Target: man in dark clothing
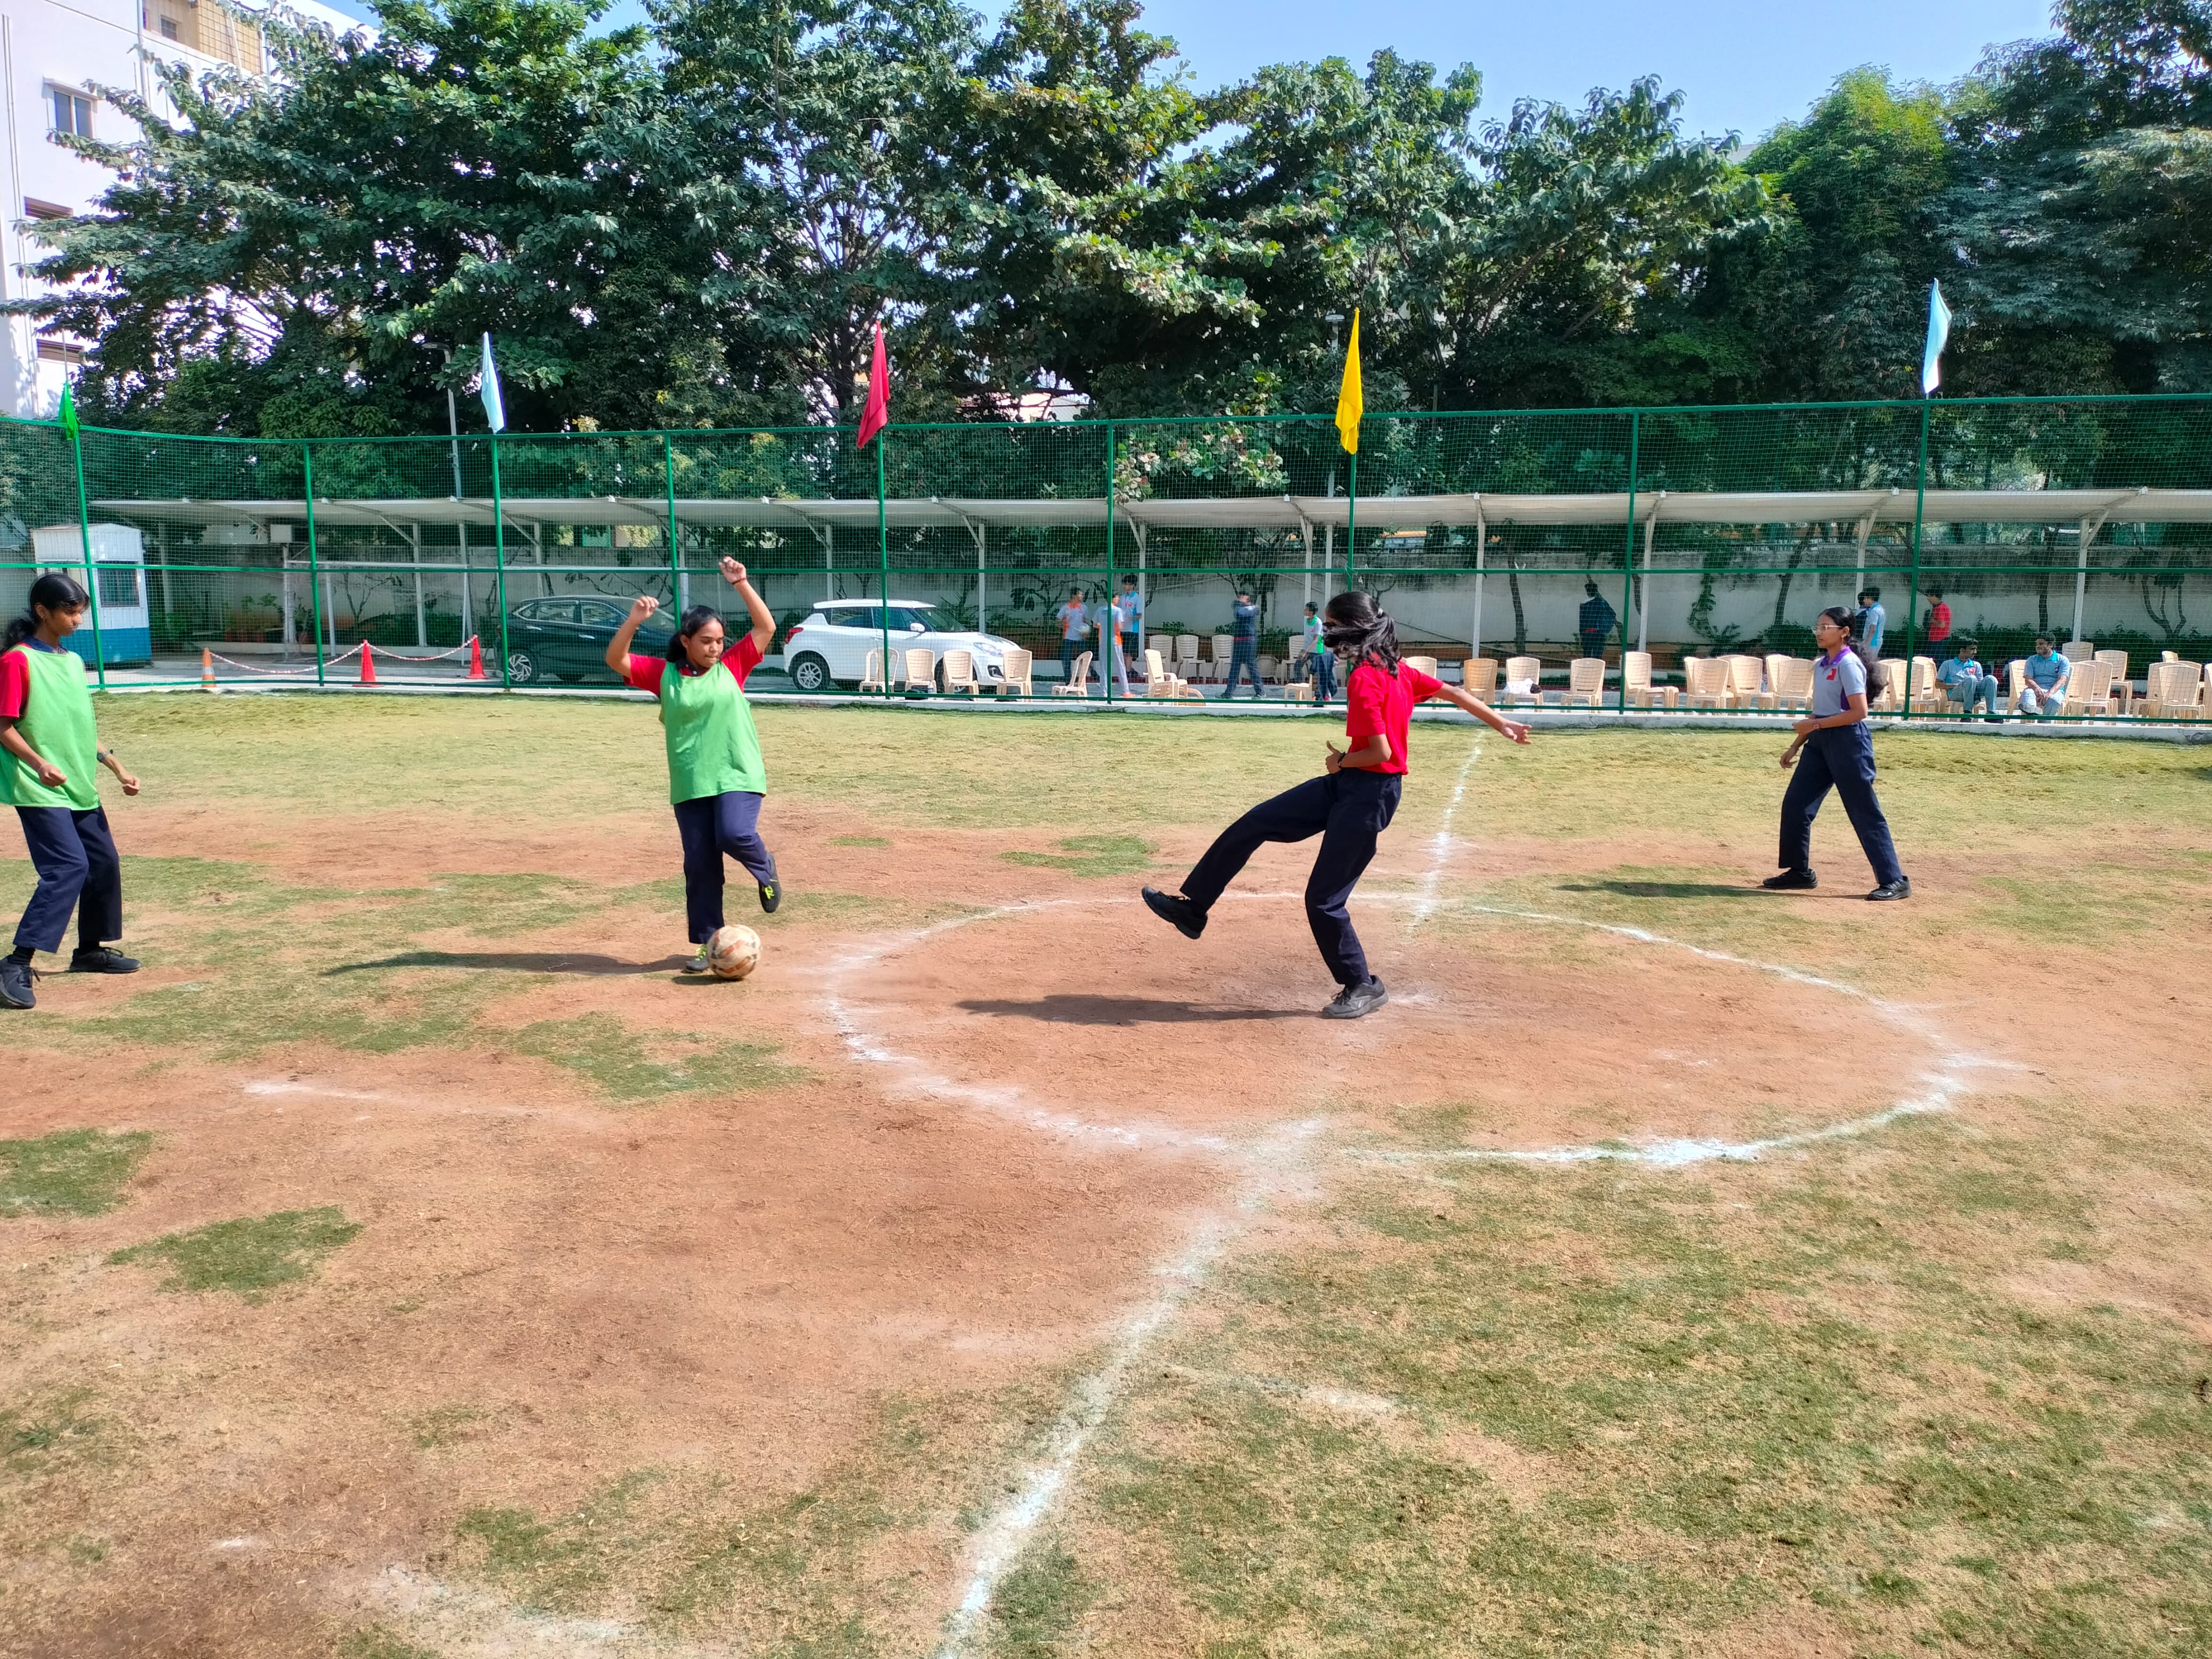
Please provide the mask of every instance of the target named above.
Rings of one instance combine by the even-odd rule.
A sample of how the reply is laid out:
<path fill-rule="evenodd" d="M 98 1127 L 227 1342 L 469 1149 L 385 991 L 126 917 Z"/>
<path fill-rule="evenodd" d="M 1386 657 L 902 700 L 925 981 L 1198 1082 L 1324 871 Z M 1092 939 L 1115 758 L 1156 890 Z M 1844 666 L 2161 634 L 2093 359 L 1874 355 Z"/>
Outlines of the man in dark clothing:
<path fill-rule="evenodd" d="M 1579 610 L 1578 628 L 1582 646 L 1582 654 L 1587 658 L 1602 658 L 1606 643 L 1612 635 L 1617 622 L 1616 614 L 1601 594 L 1594 580 L 1585 582 L 1586 598 Z"/>
<path fill-rule="evenodd" d="M 1257 624 L 1258 609 L 1249 592 L 1238 592 L 1232 609 L 1233 629 L 1231 661 L 1223 700 L 1232 699 L 1242 672 L 1249 670 L 1255 700 L 1261 700 L 1265 695 L 1257 670 Z"/>

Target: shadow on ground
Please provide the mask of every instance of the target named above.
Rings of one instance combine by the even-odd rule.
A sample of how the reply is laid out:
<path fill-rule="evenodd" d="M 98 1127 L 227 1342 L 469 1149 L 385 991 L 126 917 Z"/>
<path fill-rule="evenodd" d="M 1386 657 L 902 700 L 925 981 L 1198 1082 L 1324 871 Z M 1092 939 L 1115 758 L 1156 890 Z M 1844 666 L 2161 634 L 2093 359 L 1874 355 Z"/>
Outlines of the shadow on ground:
<path fill-rule="evenodd" d="M 324 977 L 354 972 L 410 967 L 454 968 L 600 976 L 641 975 L 665 972 L 683 967 L 690 958 L 675 955 L 643 963 L 623 961 L 601 955 L 568 952 L 455 952 L 422 951 L 405 952 L 377 960 L 344 964 L 324 970 Z"/>
<path fill-rule="evenodd" d="M 1755 886 L 1710 883 L 1612 879 L 1575 884 L 1561 884 L 1556 890 L 1577 893 L 1606 892 L 1636 898 L 1662 898 L 1748 897 L 1759 896 L 1761 890 Z"/>
<path fill-rule="evenodd" d="M 1056 1024 L 1124 1026 L 1151 1024 L 1210 1024 L 1313 1018 L 1310 1011 L 1209 1006 L 1178 1000 L 1055 993 L 1033 1000 L 969 1000 L 956 1005 L 964 1012 L 997 1017 L 1025 1018 Z"/>

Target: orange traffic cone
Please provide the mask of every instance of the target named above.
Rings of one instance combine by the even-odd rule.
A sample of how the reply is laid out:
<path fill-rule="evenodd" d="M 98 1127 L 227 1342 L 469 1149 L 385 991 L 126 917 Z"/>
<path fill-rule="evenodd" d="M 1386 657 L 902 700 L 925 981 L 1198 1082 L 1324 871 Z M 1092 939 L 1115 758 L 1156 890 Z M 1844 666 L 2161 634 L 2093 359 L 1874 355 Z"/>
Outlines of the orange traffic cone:
<path fill-rule="evenodd" d="M 204 690 L 211 692 L 216 690 L 210 648 L 204 647 L 202 652 L 201 684 Z"/>
<path fill-rule="evenodd" d="M 470 641 L 470 660 L 467 678 L 471 680 L 483 681 L 486 678 L 481 647 L 480 636 L 472 635 Z"/>
<path fill-rule="evenodd" d="M 360 646 L 361 658 L 359 683 L 364 684 L 374 684 L 378 682 L 373 659 L 373 647 L 365 639 Z"/>

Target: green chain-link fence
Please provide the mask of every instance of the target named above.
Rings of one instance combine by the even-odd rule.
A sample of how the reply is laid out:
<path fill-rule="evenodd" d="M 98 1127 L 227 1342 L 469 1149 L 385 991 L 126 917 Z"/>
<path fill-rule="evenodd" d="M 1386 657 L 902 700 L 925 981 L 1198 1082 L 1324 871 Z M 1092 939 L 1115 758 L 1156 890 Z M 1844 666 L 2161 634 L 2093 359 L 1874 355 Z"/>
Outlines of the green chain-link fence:
<path fill-rule="evenodd" d="M 1109 700 L 1216 689 L 1232 650 L 1234 595 L 1252 595 L 1267 696 L 1311 696 L 1300 627 L 1305 607 L 1352 583 L 1382 594 L 1407 648 L 1516 702 L 1744 712 L 1790 704 L 1818 610 L 1877 592 L 1901 717 L 1953 717 L 1940 666 L 1966 635 L 2001 683 L 2041 634 L 2087 660 L 2063 719 L 2185 720 L 2205 713 L 2212 632 L 2212 398 L 2146 398 L 1377 416 L 1365 421 L 1357 465 L 1320 416 L 890 427 L 866 451 L 834 429 L 247 441 L 0 422 L 0 606 L 14 611 L 38 569 L 72 568 L 94 593 L 94 623 L 77 642 L 108 684 L 351 683 L 368 654 L 379 679 L 490 686 L 607 682 L 604 644 L 637 593 L 677 608 L 722 592 L 718 560 L 744 561 L 778 616 L 778 647 L 755 689 L 959 696 L 963 651 L 986 694 L 1054 696 L 1088 653 L 1087 695 Z"/>

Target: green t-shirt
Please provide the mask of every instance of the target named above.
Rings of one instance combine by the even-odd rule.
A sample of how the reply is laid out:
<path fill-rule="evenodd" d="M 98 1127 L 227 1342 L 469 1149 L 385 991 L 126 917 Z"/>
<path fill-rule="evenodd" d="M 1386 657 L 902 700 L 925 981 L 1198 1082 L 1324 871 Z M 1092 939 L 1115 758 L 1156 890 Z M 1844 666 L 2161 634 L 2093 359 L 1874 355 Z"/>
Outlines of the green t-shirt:
<path fill-rule="evenodd" d="M 12 754 L 0 750 L 0 803 L 27 807 L 64 807 L 86 811 L 99 807 L 96 726 L 84 663 L 74 652 L 39 649 L 26 643 L 5 654 L 21 659 L 29 681 L 17 727 L 27 744 L 64 775 L 67 782 L 58 790 L 40 783 L 35 771 Z"/>
<path fill-rule="evenodd" d="M 734 791 L 765 793 L 765 771 L 750 706 L 741 690 L 743 679 L 762 658 L 749 635 L 726 652 L 717 667 L 702 674 L 685 674 L 663 659 L 631 656 L 631 684 L 657 693 L 669 769 L 672 802 L 678 803 Z"/>

